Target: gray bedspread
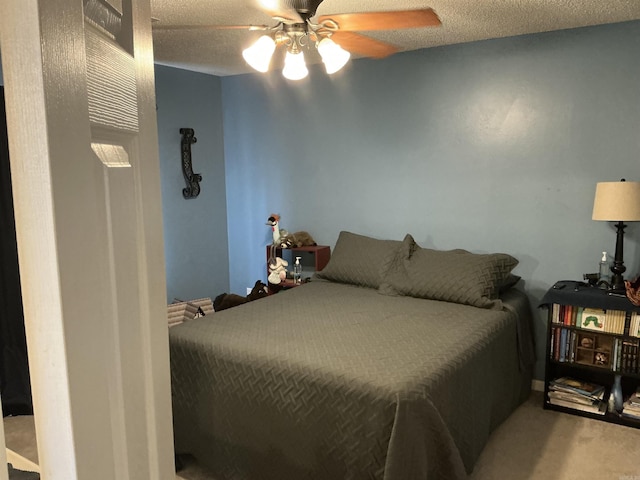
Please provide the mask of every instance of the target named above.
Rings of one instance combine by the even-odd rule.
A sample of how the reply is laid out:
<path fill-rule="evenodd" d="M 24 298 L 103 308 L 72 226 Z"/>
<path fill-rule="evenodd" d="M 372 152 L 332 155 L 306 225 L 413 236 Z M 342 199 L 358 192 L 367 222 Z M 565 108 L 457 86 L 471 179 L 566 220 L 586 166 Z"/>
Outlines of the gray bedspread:
<path fill-rule="evenodd" d="M 395 480 L 466 479 L 491 433 L 529 394 L 531 358 L 521 359 L 522 344 L 528 344 L 530 307 L 523 294 L 511 293 L 504 298 L 506 309 L 498 311 L 422 299 L 384 296 L 371 289 L 327 282 L 315 282 L 170 328 L 171 365 L 176 453 L 190 453 L 217 474 L 217 480 L 315 480 L 366 479 Z"/>

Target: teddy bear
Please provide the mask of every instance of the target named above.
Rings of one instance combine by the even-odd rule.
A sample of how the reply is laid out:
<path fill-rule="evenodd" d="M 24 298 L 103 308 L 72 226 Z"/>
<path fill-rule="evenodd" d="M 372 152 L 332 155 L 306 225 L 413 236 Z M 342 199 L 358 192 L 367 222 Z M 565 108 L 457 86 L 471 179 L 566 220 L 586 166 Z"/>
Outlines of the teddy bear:
<path fill-rule="evenodd" d="M 268 282 L 276 285 L 281 283 L 286 277 L 288 262 L 280 257 L 275 257 L 269 262 L 268 267 L 269 273 L 268 278 Z"/>

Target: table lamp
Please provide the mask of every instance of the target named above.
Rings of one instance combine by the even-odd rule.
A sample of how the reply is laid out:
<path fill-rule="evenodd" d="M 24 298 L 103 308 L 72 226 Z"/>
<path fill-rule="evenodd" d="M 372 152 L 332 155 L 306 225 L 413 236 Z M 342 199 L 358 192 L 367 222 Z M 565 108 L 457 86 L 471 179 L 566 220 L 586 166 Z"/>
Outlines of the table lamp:
<path fill-rule="evenodd" d="M 623 274 L 626 270 L 623 260 L 623 248 L 624 230 L 627 225 L 623 222 L 640 221 L 640 182 L 627 182 L 623 179 L 619 182 L 597 182 L 592 218 L 594 220 L 616 222 L 617 235 L 614 262 L 611 268 L 612 274 L 610 289 L 624 294 L 625 288 Z"/>

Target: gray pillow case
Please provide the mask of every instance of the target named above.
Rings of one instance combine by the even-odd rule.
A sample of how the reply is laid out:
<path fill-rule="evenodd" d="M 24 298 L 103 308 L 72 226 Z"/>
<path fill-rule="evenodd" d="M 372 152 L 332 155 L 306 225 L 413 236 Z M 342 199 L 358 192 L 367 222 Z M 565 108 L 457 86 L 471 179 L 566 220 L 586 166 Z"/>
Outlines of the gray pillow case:
<path fill-rule="evenodd" d="M 344 283 L 373 288 L 379 288 L 384 274 L 389 268 L 404 242 L 397 240 L 381 240 L 345 231 L 341 231 L 328 264 L 321 272 L 315 273 L 318 278 L 340 283 Z"/>
<path fill-rule="evenodd" d="M 380 294 L 399 295 L 445 301 L 485 308 L 501 308 L 502 304 L 498 297 L 500 289 L 507 279 L 511 271 L 519 262 L 513 257 L 505 253 L 483 254 L 476 254 L 463 250 L 441 251 L 419 247 L 411 237 L 407 235 L 401 249 L 401 253 L 387 271 L 379 289 Z"/>

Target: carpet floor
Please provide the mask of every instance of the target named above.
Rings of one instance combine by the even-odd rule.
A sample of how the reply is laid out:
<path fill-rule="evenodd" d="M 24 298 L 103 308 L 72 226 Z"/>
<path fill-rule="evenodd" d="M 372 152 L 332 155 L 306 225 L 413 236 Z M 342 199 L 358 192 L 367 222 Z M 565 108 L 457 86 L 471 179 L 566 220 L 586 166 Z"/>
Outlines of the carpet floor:
<path fill-rule="evenodd" d="M 533 392 L 530 398 L 520 407 L 493 433 L 469 480 L 581 480 L 587 478 L 602 480 L 640 480 L 640 430 L 546 410 L 542 410 L 542 392 Z M 8 457 L 16 468 L 26 469 L 23 464 L 18 465 L 14 459 L 25 458 L 28 464 L 37 464 L 37 458 L 32 417 L 6 417 L 4 421 L 6 443 L 8 450 Z M 176 475 L 176 480 L 217 480 L 214 476 L 199 466 L 193 458 L 185 458 L 185 467 Z"/>

